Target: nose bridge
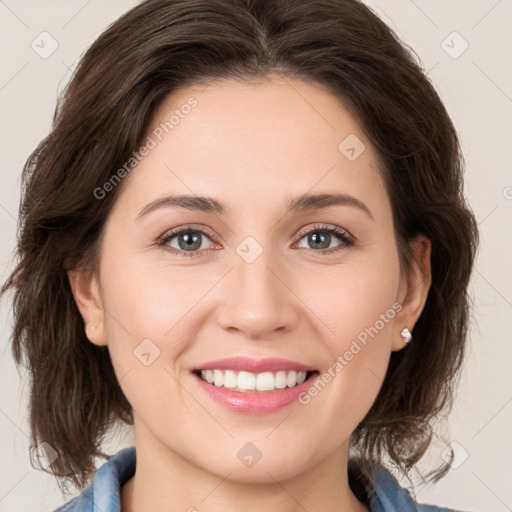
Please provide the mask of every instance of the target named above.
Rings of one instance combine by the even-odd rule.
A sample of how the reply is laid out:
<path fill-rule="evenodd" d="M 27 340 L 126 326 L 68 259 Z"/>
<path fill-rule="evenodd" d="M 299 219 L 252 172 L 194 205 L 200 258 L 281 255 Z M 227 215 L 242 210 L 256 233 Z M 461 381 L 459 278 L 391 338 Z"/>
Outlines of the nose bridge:
<path fill-rule="evenodd" d="M 240 331 L 250 338 L 270 337 L 274 331 L 288 329 L 297 318 L 292 296 L 286 285 L 280 280 L 279 264 L 273 249 L 269 246 L 264 248 L 253 237 L 247 237 L 236 247 L 236 251 L 233 255 L 233 268 L 225 282 L 225 299 L 219 311 L 219 321 L 225 329 L 235 329 Z"/>

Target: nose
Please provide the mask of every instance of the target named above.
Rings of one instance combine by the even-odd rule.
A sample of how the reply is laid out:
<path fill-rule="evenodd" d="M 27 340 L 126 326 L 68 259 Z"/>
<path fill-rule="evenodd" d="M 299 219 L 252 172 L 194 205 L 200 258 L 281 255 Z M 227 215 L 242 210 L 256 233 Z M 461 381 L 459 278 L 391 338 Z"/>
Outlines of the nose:
<path fill-rule="evenodd" d="M 234 267 L 223 281 L 222 295 L 223 299 L 217 310 L 217 318 L 219 323 L 225 330 L 235 332 L 251 339 L 271 339 L 293 329 L 300 319 L 299 308 L 300 301 L 294 293 L 292 284 L 286 281 L 286 274 L 270 256 L 270 250 L 266 250 L 253 262 L 249 263 L 235 253 L 234 258 Z"/>

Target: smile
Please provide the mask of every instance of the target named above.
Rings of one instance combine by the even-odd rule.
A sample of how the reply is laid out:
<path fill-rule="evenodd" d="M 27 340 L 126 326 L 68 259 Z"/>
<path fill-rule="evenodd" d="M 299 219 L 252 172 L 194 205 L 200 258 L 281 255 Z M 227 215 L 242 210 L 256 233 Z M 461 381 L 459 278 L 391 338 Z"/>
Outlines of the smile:
<path fill-rule="evenodd" d="M 284 371 L 255 373 L 244 371 L 237 372 L 233 370 L 209 369 L 200 371 L 200 377 L 205 381 L 217 387 L 222 387 L 231 389 L 235 391 L 244 392 L 252 391 L 265 392 L 273 391 L 279 389 L 292 388 L 303 383 L 308 377 L 307 372 L 303 371 Z"/>
<path fill-rule="evenodd" d="M 305 391 L 321 373 L 309 366 L 297 362 L 281 359 L 271 359 L 255 360 L 242 357 L 235 357 L 226 359 L 208 362 L 191 369 L 191 373 L 201 390 L 212 400 L 232 411 L 239 413 L 259 414 L 275 412 L 297 401 L 301 392 Z"/>

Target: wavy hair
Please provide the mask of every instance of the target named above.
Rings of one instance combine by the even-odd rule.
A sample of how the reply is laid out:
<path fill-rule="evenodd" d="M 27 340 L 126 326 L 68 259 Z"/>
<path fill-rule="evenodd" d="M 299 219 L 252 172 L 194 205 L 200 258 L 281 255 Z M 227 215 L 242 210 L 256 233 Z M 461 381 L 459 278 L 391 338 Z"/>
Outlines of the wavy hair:
<path fill-rule="evenodd" d="M 404 350 L 393 352 L 383 386 L 369 412 L 352 434 L 351 446 L 362 460 L 382 463 L 386 455 L 405 474 L 420 460 L 432 440 L 432 420 L 452 407 L 453 395 L 463 360 L 470 317 L 470 302 L 467 291 L 478 243 L 477 223 L 463 196 L 464 164 L 456 130 L 432 83 L 422 69 L 417 57 L 378 16 L 358 0 L 145 0 L 105 29 L 83 56 L 57 106 L 51 132 L 30 155 L 23 169 L 16 265 L 0 293 L 13 289 L 13 354 L 17 364 L 26 366 L 30 375 L 29 417 L 32 449 L 46 441 L 59 454 L 48 470 L 60 480 L 83 488 L 95 473 L 94 457 L 109 457 L 100 449 L 107 433 L 117 421 L 133 424 L 133 412 L 116 379 L 107 348 L 89 343 L 65 272 L 77 263 L 95 265 L 105 221 L 122 187 L 122 182 L 100 201 L 93 192 L 104 185 L 140 145 L 151 116 L 167 95 L 181 87 L 223 79 L 256 80 L 275 73 L 320 85 L 339 98 L 359 122 L 382 161 L 382 173 L 392 205 L 394 227 L 402 270 L 412 263 L 407 241 L 419 233 L 431 239 L 431 286 L 423 312 L 415 326 L 414 341 Z M 450 463 L 432 473 L 436 480 L 445 475 Z"/>

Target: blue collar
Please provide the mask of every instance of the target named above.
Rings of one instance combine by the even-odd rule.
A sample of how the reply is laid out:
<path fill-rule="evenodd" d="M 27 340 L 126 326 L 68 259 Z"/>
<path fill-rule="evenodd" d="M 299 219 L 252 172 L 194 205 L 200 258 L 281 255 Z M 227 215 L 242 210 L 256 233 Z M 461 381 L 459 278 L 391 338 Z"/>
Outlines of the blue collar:
<path fill-rule="evenodd" d="M 90 486 L 84 490 L 81 494 L 54 512 L 120 512 L 121 492 L 122 486 L 135 474 L 136 456 L 135 447 L 130 447 L 120 451 L 108 459 L 97 471 Z M 417 504 L 412 498 L 408 491 L 400 486 L 394 476 L 382 466 L 376 466 L 373 473 L 373 481 L 365 486 L 350 480 L 350 471 L 349 475 L 349 482 L 356 495 L 366 494 L 366 500 L 371 512 L 458 512 L 453 510 L 434 506 Z"/>

